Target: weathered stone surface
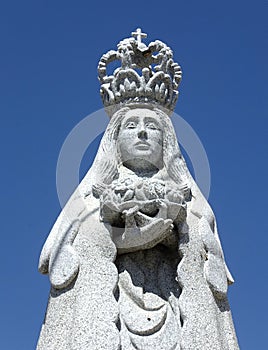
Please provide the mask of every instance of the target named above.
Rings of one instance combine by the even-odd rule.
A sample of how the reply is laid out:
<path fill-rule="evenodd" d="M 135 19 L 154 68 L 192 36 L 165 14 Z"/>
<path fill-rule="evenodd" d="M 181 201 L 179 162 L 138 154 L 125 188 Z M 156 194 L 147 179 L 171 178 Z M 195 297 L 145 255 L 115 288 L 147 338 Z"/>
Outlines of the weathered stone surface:
<path fill-rule="evenodd" d="M 233 280 L 226 266 L 217 230 L 214 214 L 192 178 L 181 154 L 170 118 L 163 108 L 172 105 L 178 83 L 178 65 L 173 62 L 171 50 L 162 43 L 156 42 L 148 46 L 141 43 L 141 32 L 137 29 L 137 40 L 127 39 L 119 44 L 119 53 L 111 52 L 102 58 L 99 67 L 103 92 L 108 94 L 105 98 L 107 109 L 112 105 L 113 113 L 93 165 L 65 207 L 54 226 L 41 253 L 39 268 L 40 272 L 49 274 L 52 286 L 46 315 L 37 346 L 37 350 L 148 350 L 234 350 L 238 347 L 227 297 L 227 287 Z M 106 63 L 120 56 L 123 66 L 111 77 L 106 76 Z M 139 77 L 142 86 L 139 90 L 130 80 L 136 66 L 142 68 L 143 78 Z M 157 56 L 158 67 L 155 73 L 150 71 L 153 50 L 161 49 L 162 60 Z M 164 82 L 156 85 L 156 77 Z M 172 66 L 174 75 L 167 75 Z"/>

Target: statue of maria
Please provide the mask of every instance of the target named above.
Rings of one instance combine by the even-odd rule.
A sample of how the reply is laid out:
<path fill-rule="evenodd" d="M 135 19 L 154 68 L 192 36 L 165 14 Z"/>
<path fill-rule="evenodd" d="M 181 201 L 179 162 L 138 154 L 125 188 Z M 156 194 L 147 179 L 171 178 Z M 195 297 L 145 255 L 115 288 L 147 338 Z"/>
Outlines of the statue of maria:
<path fill-rule="evenodd" d="M 40 273 L 49 274 L 51 285 L 49 301 L 37 348 L 39 350 L 198 350 L 239 350 L 227 297 L 227 288 L 233 281 L 224 259 L 213 212 L 190 174 L 180 150 L 170 117 L 177 99 L 177 90 L 181 77 L 181 68 L 174 62 L 171 49 L 159 40 L 146 45 L 140 41 L 145 35 L 138 29 L 133 36 L 120 42 L 117 51 L 110 51 L 102 57 L 98 66 L 102 97 L 107 113 L 111 118 L 92 166 L 60 214 L 49 235 L 41 253 L 39 265 Z M 113 60 L 119 60 L 123 65 L 107 76 L 106 66 Z"/>

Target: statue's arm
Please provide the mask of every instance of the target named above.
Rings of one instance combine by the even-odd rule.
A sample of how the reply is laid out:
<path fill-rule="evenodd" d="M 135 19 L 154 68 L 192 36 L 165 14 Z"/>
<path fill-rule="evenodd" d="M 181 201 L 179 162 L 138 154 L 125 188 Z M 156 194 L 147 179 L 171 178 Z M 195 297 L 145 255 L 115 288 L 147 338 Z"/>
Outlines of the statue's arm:
<path fill-rule="evenodd" d="M 47 274 L 49 271 L 49 264 L 51 256 L 54 250 L 61 246 L 64 241 L 66 241 L 66 235 L 69 233 L 67 240 L 72 241 L 75 237 L 75 233 L 79 220 L 80 215 L 82 214 L 85 209 L 84 202 L 79 191 L 76 191 L 69 200 L 61 212 L 53 226 L 49 234 L 43 247 L 40 255 L 38 269 L 43 274 Z"/>
<path fill-rule="evenodd" d="M 190 213 L 198 218 L 198 228 L 203 247 L 206 254 L 204 268 L 205 277 L 213 292 L 220 297 L 226 295 L 228 285 L 234 282 L 233 278 L 226 264 L 223 251 L 218 233 L 215 216 L 210 206 L 195 183 L 192 187 L 193 198 L 189 206 Z"/>

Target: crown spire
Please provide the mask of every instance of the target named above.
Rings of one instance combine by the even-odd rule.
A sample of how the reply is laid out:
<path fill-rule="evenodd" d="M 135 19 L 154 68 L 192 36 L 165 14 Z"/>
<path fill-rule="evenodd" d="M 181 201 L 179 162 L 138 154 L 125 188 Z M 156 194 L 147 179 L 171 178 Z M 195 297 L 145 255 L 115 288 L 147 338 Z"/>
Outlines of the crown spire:
<path fill-rule="evenodd" d="M 112 116 L 116 111 L 125 106 L 131 105 L 146 104 L 154 105 L 163 109 L 170 115 L 174 109 L 178 96 L 178 88 L 182 74 L 181 68 L 177 63 L 173 61 L 173 52 L 166 44 L 158 40 L 152 42 L 148 45 L 142 42 L 142 38 L 146 38 L 147 34 L 143 33 L 138 27 L 136 31 L 131 33 L 132 37 L 120 41 L 117 47 L 117 51 L 113 50 L 109 51 L 101 57 L 98 67 L 98 75 L 101 85 L 100 91 L 104 106 L 108 115 Z M 107 66 L 114 61 L 121 61 L 121 66 L 115 69 L 111 75 L 107 75 Z"/>
<path fill-rule="evenodd" d="M 142 40 L 142 38 L 147 38 L 147 34 L 146 33 L 142 33 L 142 32 L 141 28 L 137 28 L 136 31 L 137 32 L 133 32 L 131 33 L 132 37 L 136 38 L 138 42 L 138 44 L 141 44 Z"/>

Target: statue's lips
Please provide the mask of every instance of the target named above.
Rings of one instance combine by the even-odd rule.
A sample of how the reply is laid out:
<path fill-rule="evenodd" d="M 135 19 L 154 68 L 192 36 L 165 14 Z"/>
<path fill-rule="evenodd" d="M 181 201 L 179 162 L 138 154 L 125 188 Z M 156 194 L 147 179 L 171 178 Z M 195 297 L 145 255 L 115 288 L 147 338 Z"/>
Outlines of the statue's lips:
<path fill-rule="evenodd" d="M 150 149 L 150 144 L 146 142 L 137 142 L 134 146 L 136 149 L 141 150 L 146 150 Z"/>

